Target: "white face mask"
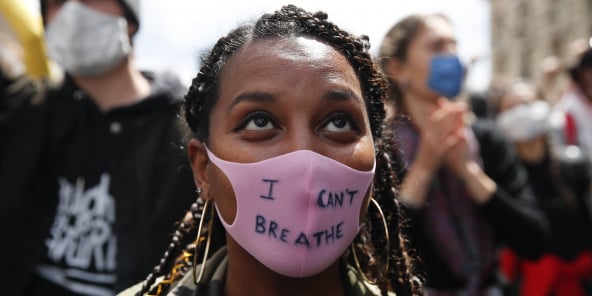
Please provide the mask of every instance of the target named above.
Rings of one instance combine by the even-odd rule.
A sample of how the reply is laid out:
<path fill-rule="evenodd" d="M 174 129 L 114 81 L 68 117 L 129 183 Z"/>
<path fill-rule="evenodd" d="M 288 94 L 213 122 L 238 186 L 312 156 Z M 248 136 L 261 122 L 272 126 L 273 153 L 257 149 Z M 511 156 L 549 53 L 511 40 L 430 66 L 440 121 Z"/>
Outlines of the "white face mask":
<path fill-rule="evenodd" d="M 65 69 L 70 74 L 81 76 L 94 76 L 103 74 L 112 69 L 125 59 L 131 51 L 131 45 L 128 35 L 127 22 L 124 18 L 97 12 L 76 1 L 67 1 L 58 12 L 52 22 L 48 24 L 46 32 L 46 41 L 49 55 Z"/>
<path fill-rule="evenodd" d="M 545 102 L 540 101 L 532 103 L 515 106 L 499 114 L 496 120 L 496 124 L 499 130 L 511 141 L 524 141 L 531 140 L 546 133 L 549 128 L 548 119 L 550 115 L 550 106 Z"/>

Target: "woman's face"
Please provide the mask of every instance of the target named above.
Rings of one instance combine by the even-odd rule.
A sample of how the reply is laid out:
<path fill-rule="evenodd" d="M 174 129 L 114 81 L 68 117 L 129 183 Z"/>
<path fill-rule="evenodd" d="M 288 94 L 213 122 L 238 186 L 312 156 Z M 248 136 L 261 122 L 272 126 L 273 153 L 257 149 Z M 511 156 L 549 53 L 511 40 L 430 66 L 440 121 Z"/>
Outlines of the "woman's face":
<path fill-rule="evenodd" d="M 413 93 L 413 98 L 427 99 L 434 102 L 440 96 L 428 88 L 427 83 L 430 71 L 430 61 L 434 55 L 445 54 L 456 54 L 456 41 L 452 26 L 448 21 L 440 17 L 431 17 L 426 20 L 424 27 L 420 28 L 417 34 L 409 44 L 407 51 L 407 59 L 404 61 L 399 61 L 400 65 L 400 74 L 399 82 L 405 87 L 407 92 Z"/>
<path fill-rule="evenodd" d="M 323 43 L 306 37 L 295 37 L 290 39 L 269 38 L 249 43 L 227 62 L 221 73 L 219 97 L 211 112 L 208 148 L 221 159 L 241 163 L 252 163 L 298 150 L 310 150 L 329 157 L 357 170 L 367 171 L 372 169 L 374 162 L 374 146 L 366 106 L 358 79 L 349 63 L 341 54 Z M 225 221 L 232 224 L 236 213 L 236 200 L 230 183 L 222 171 L 206 159 L 205 153 L 201 147 L 197 152 L 203 161 L 203 165 L 194 165 L 194 173 L 202 180 L 195 180 L 207 192 L 207 198 L 213 199 Z"/>

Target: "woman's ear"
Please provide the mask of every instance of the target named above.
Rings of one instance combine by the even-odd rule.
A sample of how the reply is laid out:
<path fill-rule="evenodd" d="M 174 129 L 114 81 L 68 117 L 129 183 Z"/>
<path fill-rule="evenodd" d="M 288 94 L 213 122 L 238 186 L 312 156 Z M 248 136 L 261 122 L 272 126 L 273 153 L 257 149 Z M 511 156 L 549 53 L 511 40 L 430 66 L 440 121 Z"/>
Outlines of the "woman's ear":
<path fill-rule="evenodd" d="M 202 191 L 200 195 L 203 200 L 208 200 L 210 195 L 209 194 L 209 186 L 210 184 L 208 180 L 206 171 L 209 163 L 209 158 L 206 151 L 205 146 L 202 142 L 196 139 L 191 139 L 188 144 L 188 152 L 192 170 L 193 171 L 194 181 L 197 188 L 201 188 Z"/>

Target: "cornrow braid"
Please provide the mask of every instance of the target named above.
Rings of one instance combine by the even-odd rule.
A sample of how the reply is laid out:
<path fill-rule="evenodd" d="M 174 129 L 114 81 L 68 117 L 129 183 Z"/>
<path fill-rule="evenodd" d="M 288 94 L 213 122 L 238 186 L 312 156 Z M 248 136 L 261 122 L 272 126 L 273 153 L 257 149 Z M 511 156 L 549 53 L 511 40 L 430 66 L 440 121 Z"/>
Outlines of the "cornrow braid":
<path fill-rule="evenodd" d="M 421 283 L 414 274 L 415 270 L 414 262 L 409 254 L 408 245 L 401 226 L 402 217 L 395 189 L 398 183 L 391 164 L 394 160 L 391 154 L 394 145 L 390 139 L 390 135 L 383 135 L 383 126 L 385 115 L 384 103 L 387 92 L 386 81 L 368 51 L 370 45 L 366 36 L 355 37 L 327 20 L 327 14 L 323 12 L 309 13 L 291 4 L 274 13 L 264 15 L 253 25 L 244 25 L 230 32 L 227 36 L 220 38 L 209 53 L 202 57 L 202 64 L 185 97 L 184 114 L 188 124 L 199 140 L 207 143 L 209 135 L 209 123 L 211 110 L 218 98 L 221 72 L 226 62 L 248 43 L 265 38 L 310 36 L 332 47 L 347 59 L 357 76 L 365 99 L 376 150 L 377 165 L 374 183 L 374 196 L 385 213 L 388 231 L 392 233 L 390 243 L 391 256 L 390 261 L 394 262 L 389 269 L 385 270 L 387 260 L 385 256 L 386 242 L 382 233 L 382 221 L 376 210 L 370 208 L 359 237 L 360 242 L 354 243 L 355 248 L 366 255 L 361 261 L 362 265 L 373 278 L 377 279 L 377 285 L 385 296 L 391 288 L 401 295 L 422 295 Z M 175 273 L 171 272 L 166 278 Z"/>
<path fill-rule="evenodd" d="M 357 249 L 365 251 L 367 257 L 363 261 L 366 267 L 367 277 L 374 279 L 385 295 L 386 288 L 391 287 L 398 293 L 404 295 L 423 295 L 421 277 L 417 274 L 415 261 L 410 253 L 410 244 L 406 237 L 403 225 L 404 217 L 398 199 L 398 192 L 396 188 L 401 183 L 394 172 L 399 172 L 401 168 L 394 169 L 392 164 L 399 164 L 394 160 L 393 152 L 395 147 L 394 138 L 384 136 L 376 143 L 377 151 L 377 162 L 376 172 L 374 180 L 374 198 L 379 204 L 385 216 L 390 235 L 390 243 L 384 240 L 382 220 L 379 213 L 373 207 L 369 207 L 364 225 L 371 224 L 363 228 L 360 233 L 361 242 L 353 243 Z M 387 242 L 390 249 L 390 254 L 386 254 Z M 390 263 L 386 271 L 387 259 Z"/>
<path fill-rule="evenodd" d="M 183 218 L 178 224 L 170 243 L 159 262 L 148 275 L 142 285 L 141 290 L 135 295 L 143 295 L 147 293 L 154 295 L 160 295 L 163 290 L 177 278 L 186 272 L 191 263 L 191 252 L 186 248 L 180 253 L 182 253 L 163 280 L 160 281 L 156 286 L 152 288 L 157 278 L 163 275 L 169 262 L 177 252 L 184 241 L 184 238 L 196 228 L 196 221 L 200 220 L 203 210 L 204 202 L 198 198 L 190 207 L 191 214 L 190 219 Z"/>
<path fill-rule="evenodd" d="M 404 295 L 422 295 L 420 276 L 417 273 L 416 264 L 411 253 L 410 243 L 406 238 L 405 220 L 398 197 L 398 191 L 396 190 L 401 181 L 396 177 L 395 172 L 400 172 L 400 168 L 394 169 L 392 164 L 398 164 L 394 157 L 393 152 L 395 148 L 394 137 L 384 137 L 384 139 L 380 145 L 379 155 L 383 160 L 377 170 L 378 177 L 375 181 L 379 204 L 385 209 L 392 209 L 384 212 L 390 213 L 387 217 L 387 222 L 391 231 L 394 235 L 392 236 L 390 248 L 395 251 L 390 259 L 394 263 L 389 272 L 389 277 L 395 290 Z"/>

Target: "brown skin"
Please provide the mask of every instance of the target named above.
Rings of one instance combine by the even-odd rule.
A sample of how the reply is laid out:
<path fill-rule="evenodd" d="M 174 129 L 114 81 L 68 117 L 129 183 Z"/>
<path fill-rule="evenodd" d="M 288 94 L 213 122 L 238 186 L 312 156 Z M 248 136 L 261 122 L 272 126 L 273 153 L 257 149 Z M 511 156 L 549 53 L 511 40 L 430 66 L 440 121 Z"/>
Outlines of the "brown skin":
<path fill-rule="evenodd" d="M 521 160 L 527 163 L 535 164 L 541 162 L 544 158 L 547 152 L 545 138 L 542 136 L 531 140 L 519 142 L 514 143 L 516 148 L 517 153 Z"/>
<path fill-rule="evenodd" d="M 86 92 L 102 111 L 107 111 L 116 108 L 133 104 L 138 102 L 150 94 L 150 84 L 136 67 L 132 54 L 113 69 L 107 72 L 97 76 L 72 76 L 77 85 Z M 46 0 L 47 8 L 45 18 L 46 22 L 46 26 L 51 24 L 59 10 L 66 1 L 77 1 L 96 11 L 116 16 L 123 16 L 125 15 L 122 5 L 116 0 Z M 128 21 L 128 35 L 130 39 L 137 30 L 137 25 Z"/>
<path fill-rule="evenodd" d="M 357 170 L 371 170 L 374 163 L 374 146 L 367 113 L 359 82 L 351 66 L 341 54 L 321 42 L 305 37 L 297 37 L 290 39 L 264 39 L 248 44 L 229 60 L 222 71 L 220 83 L 220 95 L 210 114 L 210 136 L 207 147 L 221 159 L 241 163 L 252 163 L 302 149 L 311 150 L 336 160 Z M 229 263 L 225 287 L 225 295 L 345 295 L 337 261 L 322 273 L 306 278 L 290 278 L 276 273 L 264 266 L 249 254 L 227 234 L 227 242 Z M 203 198 L 214 202 L 226 222 L 231 223 L 236 215 L 236 200 L 231 185 L 223 172 L 210 162 L 202 143 L 194 139 L 189 142 L 189 152 L 196 185 L 203 189 Z"/>
<path fill-rule="evenodd" d="M 408 174 L 402 184 L 401 195 L 403 202 L 411 206 L 420 207 L 424 205 L 427 194 L 427 190 L 435 173 L 440 166 L 445 165 L 460 177 L 465 183 L 475 202 L 480 204 L 486 202 L 496 190 L 496 185 L 469 156 L 467 139 L 464 134 L 465 125 L 463 118 L 467 107 L 462 103 L 451 102 L 429 89 L 427 83 L 431 58 L 437 54 L 456 54 L 456 40 L 451 24 L 441 17 L 431 17 L 418 32 L 411 41 L 407 50 L 406 61 L 394 58 L 388 62 L 387 77 L 401 85 L 404 94 L 403 103 L 403 112 L 410 116 L 420 135 L 420 141 L 416 159 Z"/>

